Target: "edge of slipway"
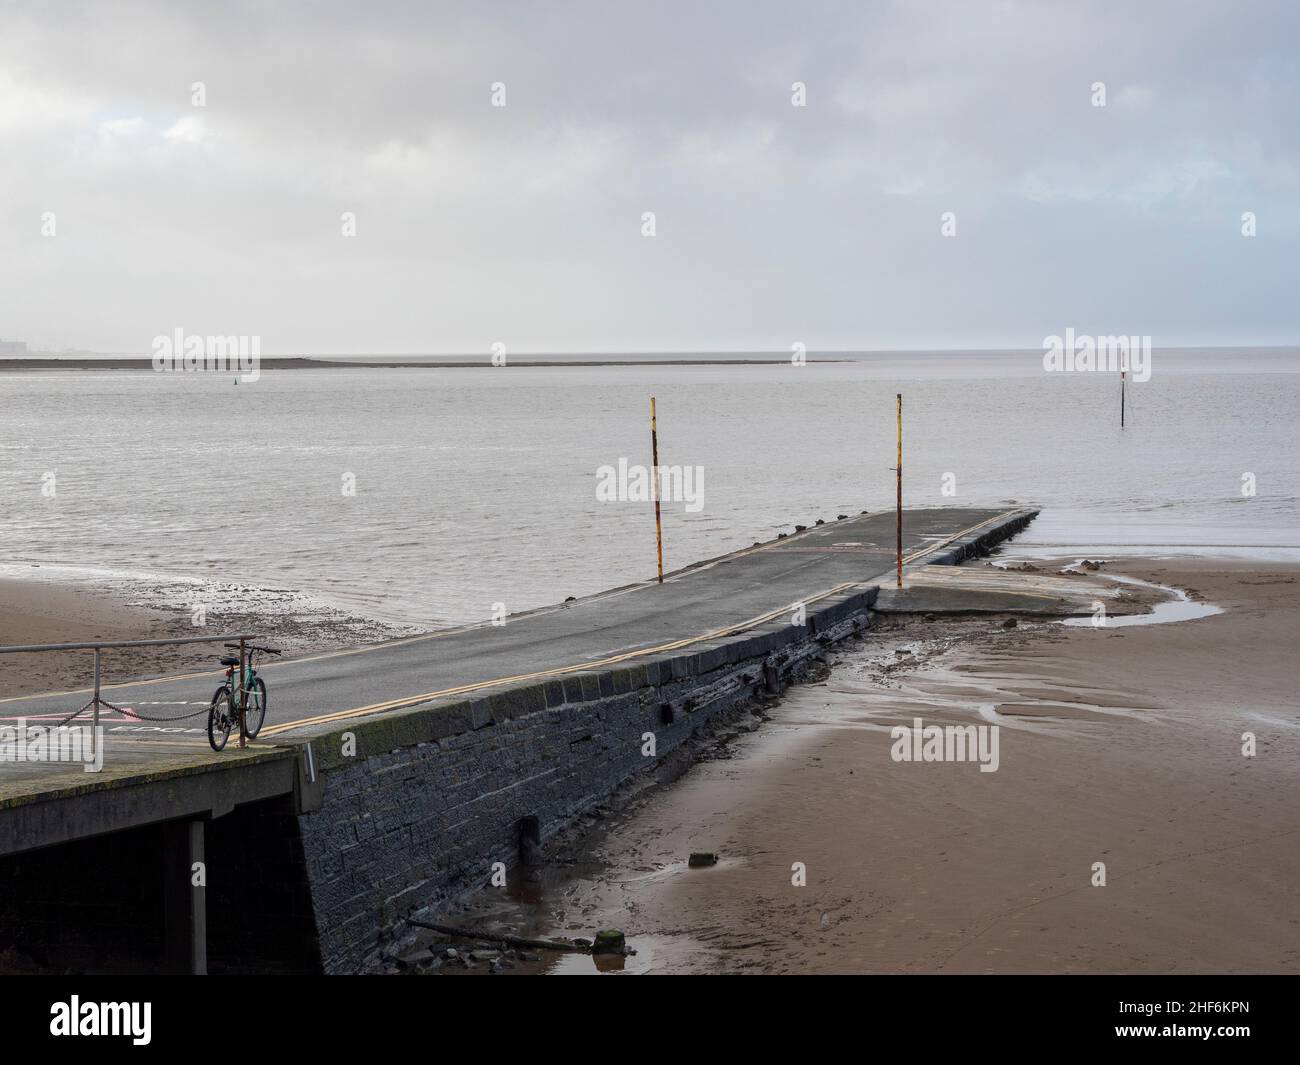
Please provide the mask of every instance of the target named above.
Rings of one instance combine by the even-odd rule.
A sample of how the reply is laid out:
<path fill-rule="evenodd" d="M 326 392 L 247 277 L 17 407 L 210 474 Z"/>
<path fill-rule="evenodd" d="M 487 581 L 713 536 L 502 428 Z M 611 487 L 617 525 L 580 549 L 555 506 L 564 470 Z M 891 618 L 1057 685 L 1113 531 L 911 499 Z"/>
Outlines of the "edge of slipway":
<path fill-rule="evenodd" d="M 804 598 L 806 622 L 802 627 L 788 620 L 795 603 L 781 605 L 756 625 L 743 621 L 711 638 L 690 637 L 677 641 L 684 649 L 670 652 L 630 652 L 628 664 L 605 669 L 557 668 L 555 677 L 514 682 L 491 681 L 472 686 L 473 692 L 441 696 L 376 714 L 340 717 L 342 724 L 299 728 L 303 738 L 285 742 L 300 751 L 311 746 L 316 772 L 328 771 L 365 754 L 436 741 L 536 712 L 651 689 L 707 676 L 725 667 L 751 663 L 768 669 L 740 678 L 751 694 L 773 694 L 773 683 L 782 688 L 799 668 L 830 646 L 868 627 L 868 619 L 884 592 L 877 579 L 824 590 Z M 920 548 L 912 557 L 925 553 L 926 559 L 905 564 L 905 573 L 929 567 L 950 567 L 985 553 L 1022 530 L 1038 515 L 1038 509 L 1016 509 L 991 518 L 989 526 L 945 542 L 940 550 Z M 671 720 L 698 710 L 732 692 L 712 692 L 664 702 L 663 715 Z M 679 575 L 753 551 L 751 547 L 673 571 Z M 347 732 L 354 737 L 357 754 L 346 756 L 337 753 Z M 814 528 L 760 545 L 788 544 Z M 1017 610 L 1019 605 L 1009 599 L 999 610 Z M 1059 613 L 1074 613 L 1074 606 L 1064 606 Z M 827 521 L 818 531 L 838 523 Z"/>
<path fill-rule="evenodd" d="M 751 663 L 760 669 L 733 682 L 727 688 L 748 685 L 754 694 L 777 691 L 827 647 L 867 627 L 870 612 L 946 611 L 942 604 L 906 600 L 907 590 L 884 589 L 875 581 L 843 585 L 806 597 L 806 625 L 796 626 L 788 618 L 794 603 L 771 610 L 765 621 L 743 621 L 705 637 L 687 637 L 674 642 L 681 650 L 628 652 L 627 663 L 608 668 L 557 667 L 550 677 L 520 681 L 492 680 L 466 686 L 466 691 L 402 703 L 387 708 L 326 714 L 321 724 L 304 723 L 275 743 L 260 739 L 242 750 L 178 752 L 45 783 L 29 779 L 0 783 L 0 812 L 31 803 L 81 798 L 106 790 L 179 786 L 211 772 L 259 770 L 280 779 L 276 793 L 294 793 L 301 813 L 320 808 L 321 775 L 356 758 L 407 746 L 435 742 L 540 711 L 689 682 L 725 667 Z M 987 519 L 977 530 L 913 552 L 904 567 L 910 575 L 933 567 L 949 567 L 979 555 L 1021 531 L 1040 511 L 1019 507 Z M 665 575 L 672 579 L 763 548 L 793 543 L 805 535 L 840 523 L 832 521 L 724 555 L 693 562 Z M 701 709 L 734 691 L 680 697 L 666 702 L 661 713 L 669 720 Z M 1006 593 L 999 602 L 974 608 L 1018 611 L 1028 606 Z M 637 582 L 602 591 L 572 602 L 600 599 L 641 587 Z M 1056 599 L 1044 612 L 1073 613 L 1075 608 Z M 351 734 L 355 755 L 340 754 L 345 734 Z M 557 609 L 559 605 L 513 615 L 513 621 Z M 161 816 L 187 816 L 195 812 L 187 806 Z M 230 803 L 218 803 L 213 816 L 229 810 Z M 950 612 L 963 612 L 966 607 L 948 602 Z"/>

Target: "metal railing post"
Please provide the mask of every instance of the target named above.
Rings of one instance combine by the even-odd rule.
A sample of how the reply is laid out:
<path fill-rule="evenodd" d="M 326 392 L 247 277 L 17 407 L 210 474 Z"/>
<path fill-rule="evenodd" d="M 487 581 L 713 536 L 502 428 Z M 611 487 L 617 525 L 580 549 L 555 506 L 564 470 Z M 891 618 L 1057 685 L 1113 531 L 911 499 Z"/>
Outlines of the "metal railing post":
<path fill-rule="evenodd" d="M 94 673 L 92 698 L 66 719 L 65 723 L 81 716 L 89 709 L 92 714 L 92 724 L 98 738 L 101 707 L 120 712 L 121 708 L 102 698 L 102 650 L 166 646 L 221 642 L 234 646 L 233 641 L 238 640 L 240 652 L 240 674 L 238 691 L 241 732 L 241 746 L 246 746 L 245 717 L 246 699 L 245 672 L 251 660 L 246 642 L 257 634 L 240 633 L 214 636 L 90 642 L 75 642 L 46 644 L 0 645 L 0 655 L 47 652 L 91 650 L 94 654 Z"/>
<path fill-rule="evenodd" d="M 239 724 L 240 730 L 239 745 L 242 749 L 247 745 L 246 722 L 245 664 L 246 658 L 245 638 L 241 636 L 239 643 L 239 684 L 238 688 L 239 710 Z"/>
<path fill-rule="evenodd" d="M 97 646 L 94 650 L 94 681 L 92 725 L 95 737 L 99 737 L 99 726 L 101 679 L 101 649 Z"/>

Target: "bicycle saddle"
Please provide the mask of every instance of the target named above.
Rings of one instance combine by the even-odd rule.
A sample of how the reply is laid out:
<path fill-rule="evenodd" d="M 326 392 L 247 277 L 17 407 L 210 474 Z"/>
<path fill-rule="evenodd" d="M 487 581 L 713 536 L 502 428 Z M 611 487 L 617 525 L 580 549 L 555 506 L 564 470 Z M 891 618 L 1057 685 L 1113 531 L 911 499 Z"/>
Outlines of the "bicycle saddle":
<path fill-rule="evenodd" d="M 220 664 L 224 666 L 239 666 L 239 657 L 227 655 L 222 657 L 220 660 Z"/>

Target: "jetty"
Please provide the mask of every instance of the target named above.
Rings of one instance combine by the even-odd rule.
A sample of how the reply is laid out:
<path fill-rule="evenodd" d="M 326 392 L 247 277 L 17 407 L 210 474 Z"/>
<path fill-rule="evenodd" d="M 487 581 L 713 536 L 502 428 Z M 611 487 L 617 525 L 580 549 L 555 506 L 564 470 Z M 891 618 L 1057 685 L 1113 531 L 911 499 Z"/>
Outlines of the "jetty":
<path fill-rule="evenodd" d="M 258 666 L 269 689 L 269 712 L 260 736 L 245 749 L 208 750 L 200 711 L 221 679 L 220 670 L 105 684 L 102 694 L 122 711 L 103 714 L 103 768 L 91 774 L 74 764 L 0 762 L 0 873 L 11 888 L 0 902 L 0 945 L 58 966 L 216 971 L 353 972 L 363 968 L 407 920 L 424 918 L 518 862 L 522 840 L 544 841 L 641 773 L 650 772 L 702 726 L 797 681 L 840 639 L 865 633 L 882 588 L 897 602 L 894 511 L 815 522 L 797 532 L 652 579 L 504 619 Z M 1028 509 L 934 508 L 904 513 L 904 575 L 984 553 L 1023 528 L 1037 513 Z M 85 701 L 88 691 L 0 699 L 0 724 L 56 722 Z"/>

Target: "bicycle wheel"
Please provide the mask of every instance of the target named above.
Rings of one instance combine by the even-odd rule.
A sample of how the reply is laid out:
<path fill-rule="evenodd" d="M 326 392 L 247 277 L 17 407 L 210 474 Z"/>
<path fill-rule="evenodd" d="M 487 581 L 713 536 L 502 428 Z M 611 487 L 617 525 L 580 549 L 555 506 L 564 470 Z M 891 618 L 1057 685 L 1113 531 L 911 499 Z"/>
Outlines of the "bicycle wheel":
<path fill-rule="evenodd" d="M 256 677 L 252 687 L 248 693 L 248 703 L 245 713 L 245 728 L 247 737 L 251 739 L 257 736 L 264 722 L 267 703 L 266 688 L 262 678 Z"/>
<path fill-rule="evenodd" d="M 236 722 L 236 715 L 229 686 L 223 685 L 217 689 L 213 696 L 209 709 L 207 730 L 210 745 L 214 751 L 220 751 L 226 746 L 230 733 Z"/>

